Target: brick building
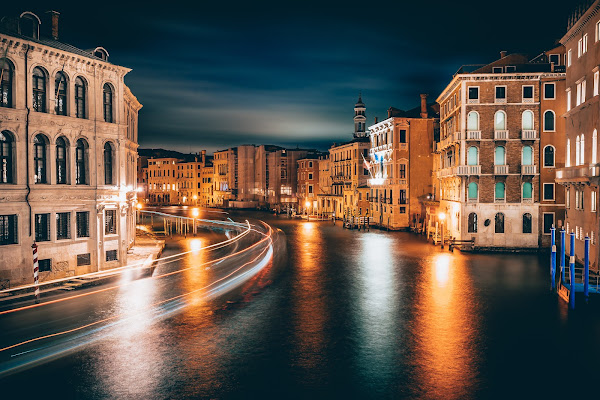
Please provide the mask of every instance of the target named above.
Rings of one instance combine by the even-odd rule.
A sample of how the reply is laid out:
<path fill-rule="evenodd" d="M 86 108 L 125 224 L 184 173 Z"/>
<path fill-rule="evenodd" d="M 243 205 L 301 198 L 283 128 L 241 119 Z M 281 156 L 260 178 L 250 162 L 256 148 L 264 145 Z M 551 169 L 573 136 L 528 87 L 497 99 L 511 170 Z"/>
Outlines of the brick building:
<path fill-rule="evenodd" d="M 296 191 L 298 200 L 298 209 L 300 213 L 317 214 L 318 210 L 317 195 L 320 191 L 319 186 L 319 160 L 317 155 L 310 158 L 302 158 L 297 161 L 298 165 L 297 180 L 298 182 Z"/>
<path fill-rule="evenodd" d="M 151 204 L 170 205 L 179 204 L 179 175 L 178 164 L 181 160 L 174 158 L 159 158 L 148 160 L 148 202 Z"/>

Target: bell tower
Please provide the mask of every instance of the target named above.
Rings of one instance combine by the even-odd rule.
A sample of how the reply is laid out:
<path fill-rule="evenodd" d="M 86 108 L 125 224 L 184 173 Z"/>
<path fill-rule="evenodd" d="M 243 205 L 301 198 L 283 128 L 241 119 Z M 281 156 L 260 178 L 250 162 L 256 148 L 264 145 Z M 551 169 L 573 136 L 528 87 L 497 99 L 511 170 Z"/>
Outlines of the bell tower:
<path fill-rule="evenodd" d="M 365 104 L 362 101 L 362 95 L 360 92 L 359 95 L 358 101 L 355 105 L 354 110 L 354 138 L 366 137 L 366 118 L 365 114 L 366 108 Z"/>

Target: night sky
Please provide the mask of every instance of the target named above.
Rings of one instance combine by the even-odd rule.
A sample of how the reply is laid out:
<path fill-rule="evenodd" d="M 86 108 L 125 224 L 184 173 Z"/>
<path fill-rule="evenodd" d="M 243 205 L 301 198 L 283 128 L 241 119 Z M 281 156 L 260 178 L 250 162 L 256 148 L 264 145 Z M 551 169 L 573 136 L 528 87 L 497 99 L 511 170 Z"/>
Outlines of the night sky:
<path fill-rule="evenodd" d="M 187 152 L 221 149 L 247 143 L 326 148 L 332 143 L 351 139 L 353 107 L 360 91 L 367 106 L 368 124 L 376 117 L 383 118 L 389 106 L 406 109 L 419 106 L 419 93 L 429 93 L 432 102 L 462 64 L 488 63 L 497 59 L 501 50 L 524 53 L 534 56 L 552 47 L 565 32 L 568 15 L 576 5 L 576 1 L 550 2 L 543 0 L 510 0 L 491 2 L 465 1 L 326 2 L 198 1 L 192 5 L 176 2 L 145 2 L 135 6 L 124 2 L 92 2 L 105 5 L 103 9 L 82 8 L 81 2 L 13 2 L 3 6 L 0 14 L 13 14 L 28 10 L 40 15 L 51 8 L 60 12 L 60 40 L 82 48 L 104 46 L 110 54 L 109 61 L 132 68 L 125 81 L 144 106 L 140 113 L 139 142 L 141 147 L 160 147 Z"/>

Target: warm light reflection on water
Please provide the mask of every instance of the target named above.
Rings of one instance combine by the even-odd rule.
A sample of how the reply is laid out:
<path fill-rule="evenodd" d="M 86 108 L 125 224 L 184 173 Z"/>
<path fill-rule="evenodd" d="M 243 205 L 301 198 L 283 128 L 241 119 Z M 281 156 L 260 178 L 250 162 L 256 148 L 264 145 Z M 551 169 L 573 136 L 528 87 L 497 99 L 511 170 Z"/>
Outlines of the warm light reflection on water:
<path fill-rule="evenodd" d="M 415 335 L 417 356 L 417 375 L 418 385 L 427 396 L 433 398 L 463 398 L 472 391 L 476 375 L 477 354 L 474 343 L 477 330 L 477 306 L 472 300 L 472 283 L 466 268 L 464 256 L 460 254 L 438 253 L 423 262 L 424 269 L 418 277 L 417 285 L 420 289 L 415 306 L 416 311 L 413 334 Z"/>

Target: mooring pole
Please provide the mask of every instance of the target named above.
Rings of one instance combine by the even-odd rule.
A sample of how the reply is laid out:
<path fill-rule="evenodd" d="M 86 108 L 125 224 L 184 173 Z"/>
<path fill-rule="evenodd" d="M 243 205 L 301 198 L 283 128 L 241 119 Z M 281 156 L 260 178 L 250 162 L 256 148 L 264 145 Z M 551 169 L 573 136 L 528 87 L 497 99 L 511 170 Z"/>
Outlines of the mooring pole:
<path fill-rule="evenodd" d="M 561 230 L 561 254 L 560 261 L 561 281 L 563 285 L 565 282 L 565 254 L 566 256 L 565 232 L 564 225 Z"/>
<path fill-rule="evenodd" d="M 584 264 L 584 294 L 586 303 L 588 302 L 589 298 L 589 251 L 590 239 L 586 234 L 585 241 Z"/>
<path fill-rule="evenodd" d="M 551 266 L 550 270 L 551 278 L 551 290 L 555 290 L 555 285 L 556 265 L 556 251 L 555 234 L 556 230 L 554 226 L 554 224 L 551 229 Z"/>
<path fill-rule="evenodd" d="M 575 308 L 575 236 L 574 232 L 570 232 L 570 260 L 569 264 L 570 278 L 570 308 L 573 309 Z"/>

